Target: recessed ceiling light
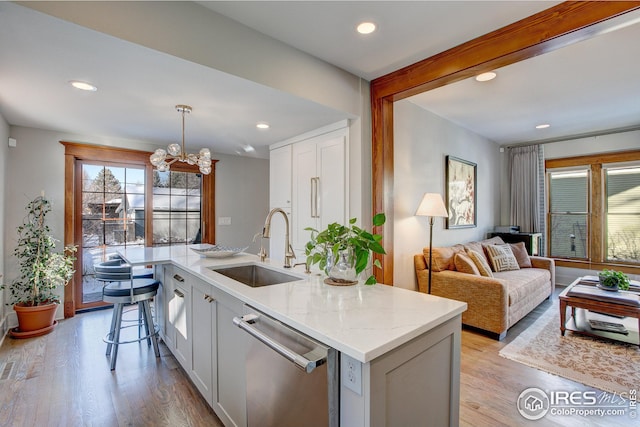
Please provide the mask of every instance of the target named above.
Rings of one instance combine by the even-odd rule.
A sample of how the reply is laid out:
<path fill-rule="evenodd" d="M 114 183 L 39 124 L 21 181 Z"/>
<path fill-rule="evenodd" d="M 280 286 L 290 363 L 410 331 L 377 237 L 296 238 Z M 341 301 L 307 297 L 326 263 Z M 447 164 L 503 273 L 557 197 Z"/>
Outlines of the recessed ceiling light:
<path fill-rule="evenodd" d="M 497 77 L 497 73 L 493 72 L 486 72 L 480 74 L 475 77 L 476 81 L 480 82 L 484 82 L 492 80 Z"/>
<path fill-rule="evenodd" d="M 264 122 L 260 122 L 256 124 L 256 127 L 259 129 L 269 129 L 270 127 L 270 125 L 268 123 Z"/>
<path fill-rule="evenodd" d="M 75 88 L 86 91 L 97 91 L 97 87 L 88 83 L 80 81 L 70 81 L 69 83 Z"/>
<path fill-rule="evenodd" d="M 540 124 L 534 127 L 537 129 L 545 129 L 550 127 L 550 124 Z"/>
<path fill-rule="evenodd" d="M 375 31 L 376 30 L 376 26 L 374 23 L 370 22 L 362 22 L 356 27 L 357 31 L 361 34 L 369 34 Z"/>

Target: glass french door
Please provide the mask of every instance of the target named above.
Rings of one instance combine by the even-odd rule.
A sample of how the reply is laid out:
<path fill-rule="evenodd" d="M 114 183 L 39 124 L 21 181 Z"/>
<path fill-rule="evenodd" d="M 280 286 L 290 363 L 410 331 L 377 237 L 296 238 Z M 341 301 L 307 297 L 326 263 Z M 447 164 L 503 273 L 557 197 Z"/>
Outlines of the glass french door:
<path fill-rule="evenodd" d="M 120 249 L 130 246 L 144 246 L 146 233 L 145 226 L 145 166 L 120 165 L 111 163 L 80 161 L 77 165 L 79 169 L 80 182 L 76 189 L 76 218 L 81 219 L 81 238 L 75 240 L 81 242 L 78 254 L 78 264 L 82 269 L 81 274 L 82 280 L 76 282 L 76 308 L 81 309 L 102 305 L 102 284 L 95 280 L 93 265 L 106 259 Z"/>

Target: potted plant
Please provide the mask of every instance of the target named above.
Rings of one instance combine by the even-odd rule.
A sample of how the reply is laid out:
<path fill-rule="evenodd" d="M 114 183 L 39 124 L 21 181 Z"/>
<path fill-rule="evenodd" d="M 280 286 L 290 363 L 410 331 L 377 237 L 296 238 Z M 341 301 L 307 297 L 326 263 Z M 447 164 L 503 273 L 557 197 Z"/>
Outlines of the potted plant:
<path fill-rule="evenodd" d="M 612 291 L 624 290 L 628 290 L 630 285 L 630 281 L 628 276 L 622 272 L 619 271 L 609 270 L 606 269 L 599 273 L 599 288 Z"/>
<path fill-rule="evenodd" d="M 306 228 L 307 231 L 311 231 L 311 240 L 306 244 L 305 250 L 308 265 L 318 264 L 321 269 L 329 276 L 329 284 L 357 284 L 357 276 L 368 266 L 370 253 L 386 254 L 385 250 L 380 243 L 382 236 L 377 234 L 373 234 L 355 225 L 357 218 L 351 218 L 348 226 L 335 223 L 329 224 L 325 230 L 319 231 L 313 228 Z M 382 226 L 386 220 L 384 213 L 374 215 L 373 226 Z M 364 283 L 368 285 L 377 283 L 375 278 L 372 274 Z M 373 266 L 380 268 L 380 262 L 375 259 Z"/>
<path fill-rule="evenodd" d="M 50 230 L 46 222 L 46 216 L 51 210 L 50 202 L 41 195 L 28 203 L 26 207 L 27 213 L 22 225 L 17 228 L 18 238 L 18 244 L 14 251 L 14 255 L 18 260 L 20 268 L 20 276 L 9 285 L 11 304 L 13 304 L 18 318 L 19 325 L 17 331 L 12 331 L 12 335 L 18 337 L 35 336 L 50 332 L 53 328 L 56 309 L 60 301 L 55 289 L 68 283 L 75 271 L 74 266 L 76 246 L 66 246 L 62 253 L 54 252 L 56 245 L 56 240 L 50 234 Z"/>

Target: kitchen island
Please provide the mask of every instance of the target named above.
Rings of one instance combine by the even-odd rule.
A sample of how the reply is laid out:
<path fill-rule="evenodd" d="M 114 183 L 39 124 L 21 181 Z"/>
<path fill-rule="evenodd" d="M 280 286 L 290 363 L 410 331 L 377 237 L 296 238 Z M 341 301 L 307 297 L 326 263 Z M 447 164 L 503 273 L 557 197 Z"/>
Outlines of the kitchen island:
<path fill-rule="evenodd" d="M 185 247 L 162 247 L 158 248 L 128 248 L 120 254 L 133 265 L 156 264 L 156 273 L 164 284 L 157 309 L 162 337 L 185 370 L 226 425 L 247 425 L 245 395 L 245 358 L 248 336 L 231 322 L 234 317 L 241 316 L 248 305 L 340 353 L 339 424 L 348 426 L 409 425 L 456 425 L 458 421 L 461 313 L 467 308 L 465 303 L 383 285 L 328 286 L 318 274 L 306 275 L 302 270 L 284 269 L 279 263 L 261 262 L 256 255 L 240 254 L 227 258 L 205 258 Z M 268 286 L 253 288 L 216 272 L 216 268 L 255 264 L 295 276 L 300 280 Z M 357 381 L 346 381 L 346 372 L 355 373 Z"/>

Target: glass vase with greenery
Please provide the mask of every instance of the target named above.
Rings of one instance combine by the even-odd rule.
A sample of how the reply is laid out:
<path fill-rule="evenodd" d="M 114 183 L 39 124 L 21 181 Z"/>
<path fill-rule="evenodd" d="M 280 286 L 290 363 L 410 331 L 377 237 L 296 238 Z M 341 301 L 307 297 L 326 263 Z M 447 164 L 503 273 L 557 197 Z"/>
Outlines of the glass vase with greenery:
<path fill-rule="evenodd" d="M 339 259 L 339 252 L 351 249 L 355 255 L 355 271 L 357 276 L 368 267 L 370 252 L 381 254 L 386 253 L 381 243 L 382 236 L 365 230 L 355 225 L 357 218 L 351 218 L 348 226 L 335 223 L 329 224 L 326 229 L 319 231 L 313 228 L 306 228 L 307 231 L 311 231 L 311 240 L 306 244 L 305 249 L 308 265 L 318 264 L 325 273 L 329 274 L 328 267 L 331 259 Z M 385 223 L 386 217 L 384 213 L 378 213 L 373 218 L 373 226 L 380 226 Z M 371 275 L 364 283 L 368 285 L 376 283 L 375 275 Z M 378 259 L 373 262 L 374 267 L 382 268 Z"/>
<path fill-rule="evenodd" d="M 68 283 L 73 276 L 76 246 L 71 245 L 64 248 L 62 253 L 55 252 L 56 240 L 50 234 L 50 230 L 46 222 L 46 216 L 51 210 L 51 203 L 43 197 L 38 197 L 27 204 L 26 209 L 28 213 L 23 222 L 17 229 L 18 235 L 18 244 L 14 251 L 14 256 L 19 260 L 20 274 L 18 278 L 9 285 L 11 303 L 26 306 L 36 306 L 44 304 L 60 302 L 59 296 L 55 293 L 55 289 Z"/>

